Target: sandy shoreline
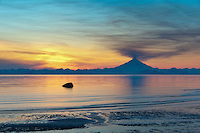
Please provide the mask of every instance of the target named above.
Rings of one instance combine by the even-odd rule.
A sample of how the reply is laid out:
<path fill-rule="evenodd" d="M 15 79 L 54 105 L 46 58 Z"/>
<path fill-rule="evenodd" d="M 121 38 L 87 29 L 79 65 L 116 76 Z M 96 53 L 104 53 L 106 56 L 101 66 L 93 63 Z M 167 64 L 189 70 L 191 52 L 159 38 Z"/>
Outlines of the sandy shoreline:
<path fill-rule="evenodd" d="M 34 131 L 43 132 L 43 131 L 50 132 L 139 132 L 195 132 L 199 132 L 200 126 L 200 114 L 196 113 L 187 113 L 175 111 L 155 110 L 139 110 L 137 111 L 126 111 L 106 112 L 108 113 L 102 112 L 90 112 L 68 113 L 64 112 L 57 114 L 44 114 L 46 113 L 38 114 L 29 114 L 17 116 L 18 120 L 0 124 L 0 132 L 30 132 Z"/>

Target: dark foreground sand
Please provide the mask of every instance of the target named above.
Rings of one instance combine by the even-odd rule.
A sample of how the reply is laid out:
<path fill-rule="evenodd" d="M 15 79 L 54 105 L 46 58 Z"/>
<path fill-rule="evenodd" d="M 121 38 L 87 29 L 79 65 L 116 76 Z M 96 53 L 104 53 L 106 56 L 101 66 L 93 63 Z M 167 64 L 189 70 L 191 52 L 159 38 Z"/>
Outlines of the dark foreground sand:
<path fill-rule="evenodd" d="M 192 133 L 196 133 L 200 132 L 200 114 L 196 113 L 188 113 L 173 111 L 153 110 L 137 111 L 105 112 L 91 112 L 73 113 L 69 113 L 55 114 L 57 113 L 49 114 L 44 113 L 40 114 L 22 115 L 20 119 L 26 120 L 22 122 L 17 121 L 10 123 L 4 123 L 0 125 L 0 132 L 30 132 L 34 131 L 42 132 L 46 131 L 47 132 L 121 132 L 131 132 L 135 133 L 146 132 L 152 132 L 152 133 L 156 132 L 160 133 L 165 132 L 175 132 L 186 133 L 190 132 Z"/>

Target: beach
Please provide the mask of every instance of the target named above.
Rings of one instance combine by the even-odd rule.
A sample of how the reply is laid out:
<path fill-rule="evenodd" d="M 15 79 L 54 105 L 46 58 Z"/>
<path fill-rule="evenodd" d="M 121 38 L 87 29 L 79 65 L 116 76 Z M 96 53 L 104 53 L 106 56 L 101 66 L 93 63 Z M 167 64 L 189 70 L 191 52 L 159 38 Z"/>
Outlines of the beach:
<path fill-rule="evenodd" d="M 199 132 L 200 126 L 200 87 L 200 76 L 198 75 L 0 75 L 0 131 L 3 132 L 74 132 L 114 132 L 125 133 L 133 132 L 137 133 L 144 132 Z M 74 84 L 74 88 L 64 88 L 61 86 L 67 82 L 71 82 Z"/>

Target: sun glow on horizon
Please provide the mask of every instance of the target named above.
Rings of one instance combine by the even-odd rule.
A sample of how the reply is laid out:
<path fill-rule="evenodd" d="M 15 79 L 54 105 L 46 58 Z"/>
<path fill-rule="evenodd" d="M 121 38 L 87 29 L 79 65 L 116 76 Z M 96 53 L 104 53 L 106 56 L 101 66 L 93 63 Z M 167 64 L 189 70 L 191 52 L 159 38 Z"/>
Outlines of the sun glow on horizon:
<path fill-rule="evenodd" d="M 36 69 L 42 69 L 46 68 L 51 69 L 59 69 L 59 68 L 76 70 L 77 69 L 86 69 L 107 68 L 114 67 L 123 63 L 129 60 L 129 58 L 124 57 L 113 51 L 110 51 L 106 49 L 100 49 L 96 51 L 92 48 L 83 47 L 80 49 L 76 47 L 68 46 L 51 45 L 47 47 L 45 46 L 47 45 L 31 45 L 27 48 L 12 45 L 12 43 L 8 42 L 7 42 L 5 46 L 5 43 L 0 43 L 0 48 L 2 48 L 0 58 L 1 59 L 7 60 L 10 64 L 14 64 L 12 67 L 10 66 L 8 67 L 12 68 L 18 68 L 22 67 L 22 66 L 18 64 L 22 64 L 26 66 L 25 68 Z M 7 47 L 7 45 L 12 46 L 14 47 Z"/>

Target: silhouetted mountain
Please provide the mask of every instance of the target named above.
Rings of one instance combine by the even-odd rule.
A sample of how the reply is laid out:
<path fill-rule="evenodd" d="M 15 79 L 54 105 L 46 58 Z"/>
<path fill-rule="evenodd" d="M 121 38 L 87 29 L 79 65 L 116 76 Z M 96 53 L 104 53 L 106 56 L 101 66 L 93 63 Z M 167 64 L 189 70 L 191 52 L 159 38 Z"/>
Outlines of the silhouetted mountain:
<path fill-rule="evenodd" d="M 152 67 L 145 64 L 140 61 L 136 58 L 134 58 L 128 62 L 114 68 L 113 69 L 114 71 L 122 73 L 127 73 L 125 74 L 130 73 L 132 74 L 133 73 L 139 74 L 140 73 L 149 73 L 149 72 L 154 70 L 154 68 L 152 68 Z"/>

